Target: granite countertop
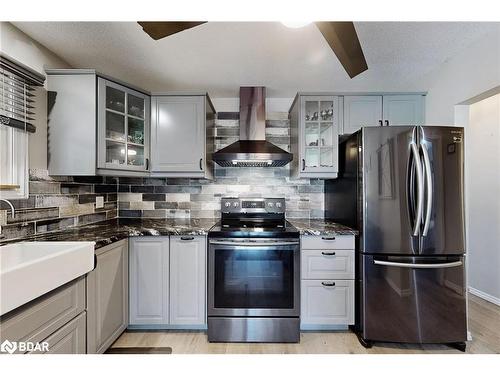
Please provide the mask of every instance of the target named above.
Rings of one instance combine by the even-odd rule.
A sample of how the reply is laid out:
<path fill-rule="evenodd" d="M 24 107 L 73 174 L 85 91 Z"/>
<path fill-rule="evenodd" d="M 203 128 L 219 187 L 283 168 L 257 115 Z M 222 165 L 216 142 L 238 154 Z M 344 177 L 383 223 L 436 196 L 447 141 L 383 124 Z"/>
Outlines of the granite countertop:
<path fill-rule="evenodd" d="M 0 245 L 4 245 L 10 243 L 24 241 L 96 241 L 95 249 L 97 249 L 125 238 L 139 236 L 157 236 L 180 235 L 206 235 L 208 231 L 218 220 L 216 219 L 141 219 L 123 218 L 121 219 L 113 219 L 66 230 L 35 235 L 22 238 L 3 241 Z"/>
<path fill-rule="evenodd" d="M 331 236 L 334 235 L 358 235 L 358 231 L 343 225 L 337 223 L 327 219 L 289 219 L 288 221 L 299 230 L 301 235 Z"/>
<path fill-rule="evenodd" d="M 96 242 L 95 248 L 97 249 L 128 237 L 147 236 L 190 235 L 207 235 L 210 228 L 217 223 L 219 219 L 146 219 L 123 218 L 109 220 L 56 232 L 51 232 L 15 239 L 0 242 L 0 246 L 10 243 L 24 241 L 92 241 Z M 291 219 L 287 220 L 300 231 L 301 235 L 358 235 L 357 231 L 329 220 L 321 219 Z"/>

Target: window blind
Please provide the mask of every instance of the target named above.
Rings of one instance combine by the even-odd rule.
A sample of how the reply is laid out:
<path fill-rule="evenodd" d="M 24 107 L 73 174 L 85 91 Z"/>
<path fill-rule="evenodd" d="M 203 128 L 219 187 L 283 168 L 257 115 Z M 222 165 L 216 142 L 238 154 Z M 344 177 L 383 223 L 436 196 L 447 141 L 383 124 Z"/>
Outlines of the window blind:
<path fill-rule="evenodd" d="M 24 130 L 28 132 L 35 132 L 36 128 L 33 123 L 35 119 L 35 94 L 36 86 L 42 86 L 45 78 L 44 76 L 0 54 L 0 124 Z"/>

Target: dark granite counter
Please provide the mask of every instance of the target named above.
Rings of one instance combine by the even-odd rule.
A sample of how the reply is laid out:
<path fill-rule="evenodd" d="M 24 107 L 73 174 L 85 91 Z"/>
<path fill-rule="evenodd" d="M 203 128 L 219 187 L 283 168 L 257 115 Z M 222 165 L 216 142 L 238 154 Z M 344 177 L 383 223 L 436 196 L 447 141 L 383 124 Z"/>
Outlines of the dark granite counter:
<path fill-rule="evenodd" d="M 315 235 L 319 236 L 340 235 L 357 235 L 358 231 L 326 219 L 289 219 L 288 221 L 300 231 L 301 235 Z"/>
<path fill-rule="evenodd" d="M 208 234 L 209 229 L 217 223 L 218 219 L 146 219 L 123 218 L 119 219 L 113 219 L 66 230 L 61 231 L 38 234 L 26 237 L 0 242 L 0 246 L 10 243 L 24 241 L 92 241 L 96 242 L 95 248 L 97 249 L 110 244 L 129 237 L 142 236 L 194 235 L 204 235 Z M 297 228 L 302 235 L 340 235 L 344 234 L 353 235 L 359 234 L 355 230 L 328 220 L 318 219 L 292 219 L 288 221 Z"/>
<path fill-rule="evenodd" d="M 157 236 L 180 235 L 206 235 L 208 231 L 217 221 L 216 219 L 141 219 L 124 218 L 120 219 L 113 219 L 66 230 L 41 234 L 0 242 L 0 246 L 10 243 L 24 241 L 96 241 L 95 249 L 129 237 L 140 236 Z"/>

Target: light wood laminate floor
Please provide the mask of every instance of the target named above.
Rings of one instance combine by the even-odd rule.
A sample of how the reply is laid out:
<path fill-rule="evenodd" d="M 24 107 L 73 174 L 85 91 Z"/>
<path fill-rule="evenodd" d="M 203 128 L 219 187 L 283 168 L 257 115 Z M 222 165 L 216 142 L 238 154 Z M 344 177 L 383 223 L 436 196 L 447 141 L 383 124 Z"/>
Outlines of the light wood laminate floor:
<path fill-rule="evenodd" d="M 437 353 L 441 354 L 450 353 L 457 354 L 462 352 L 444 345 L 375 344 L 372 349 L 366 349 L 360 345 L 355 335 L 349 331 L 333 332 L 301 332 L 301 341 L 297 344 L 256 344 L 234 343 L 208 343 L 205 332 L 181 332 L 177 331 L 147 332 L 131 332 L 124 332 L 118 340 L 114 343 L 112 347 L 147 346 L 167 346 L 172 348 L 173 354 L 222 354 L 226 353 L 237 354 L 328 354 L 373 353 L 400 354 L 423 353 Z M 467 343 L 467 353 L 500 353 L 500 307 L 475 296 L 471 295 L 469 299 L 469 329 L 473 337 L 472 341 Z"/>

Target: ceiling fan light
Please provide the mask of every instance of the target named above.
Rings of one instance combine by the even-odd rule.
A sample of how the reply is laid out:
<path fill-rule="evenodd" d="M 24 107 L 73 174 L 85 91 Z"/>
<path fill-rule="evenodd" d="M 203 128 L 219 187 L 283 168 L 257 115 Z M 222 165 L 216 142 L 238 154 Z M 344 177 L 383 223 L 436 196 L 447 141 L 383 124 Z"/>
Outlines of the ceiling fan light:
<path fill-rule="evenodd" d="M 287 27 L 290 28 L 299 28 L 304 27 L 311 23 L 310 21 L 282 21 L 281 23 Z"/>

